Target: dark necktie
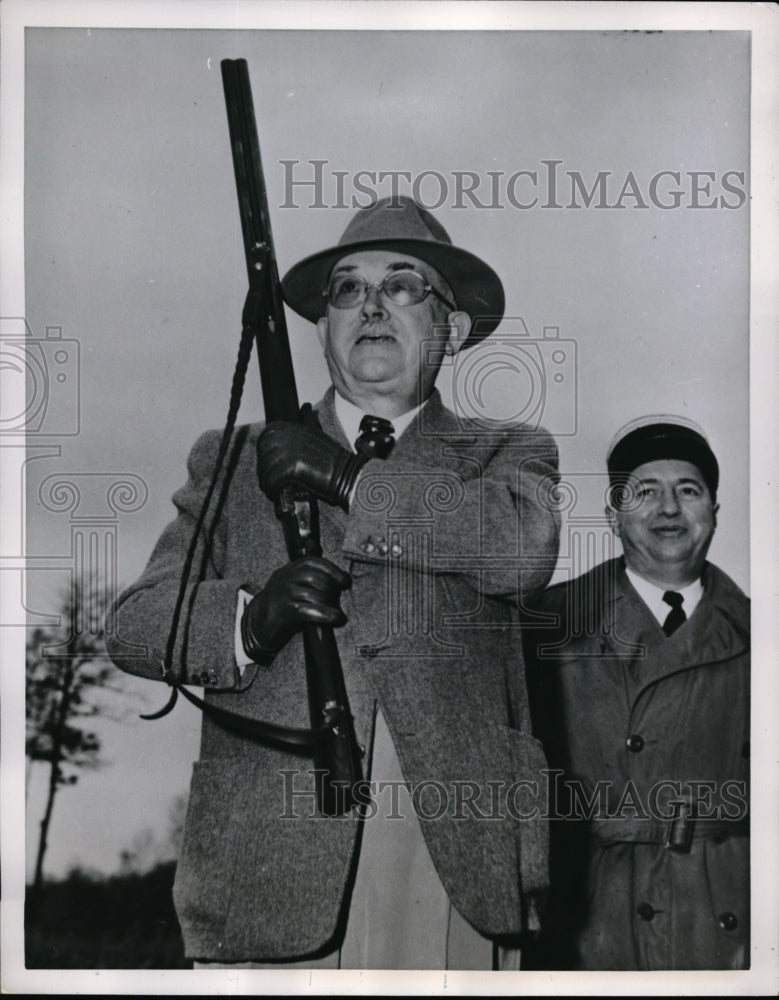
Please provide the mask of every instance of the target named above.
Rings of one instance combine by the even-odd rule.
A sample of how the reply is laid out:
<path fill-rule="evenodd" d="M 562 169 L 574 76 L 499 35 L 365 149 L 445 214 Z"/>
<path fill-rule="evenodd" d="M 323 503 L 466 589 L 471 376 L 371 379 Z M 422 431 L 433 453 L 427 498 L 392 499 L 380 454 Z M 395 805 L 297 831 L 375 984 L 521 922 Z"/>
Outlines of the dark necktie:
<path fill-rule="evenodd" d="M 687 617 L 685 612 L 682 607 L 684 599 L 680 593 L 673 591 L 666 591 L 663 596 L 663 601 L 669 605 L 671 609 L 668 614 L 663 624 L 663 630 L 668 637 L 685 622 Z"/>
<path fill-rule="evenodd" d="M 365 415 L 360 424 L 360 433 L 355 442 L 355 449 L 357 453 L 372 458 L 385 459 L 390 453 L 395 443 L 394 434 L 394 427 L 390 421 L 384 418 L 370 415 Z"/>

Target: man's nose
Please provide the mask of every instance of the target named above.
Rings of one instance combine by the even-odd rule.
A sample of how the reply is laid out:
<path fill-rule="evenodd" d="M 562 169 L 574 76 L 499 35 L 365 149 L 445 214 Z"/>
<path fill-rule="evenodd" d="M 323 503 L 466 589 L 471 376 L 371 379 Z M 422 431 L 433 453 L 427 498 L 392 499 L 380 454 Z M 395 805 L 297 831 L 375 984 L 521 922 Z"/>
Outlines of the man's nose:
<path fill-rule="evenodd" d="M 361 314 L 364 319 L 372 319 L 378 317 L 387 318 L 388 315 L 381 292 L 377 285 L 369 285 L 366 290 L 366 296 L 362 304 L 361 310 Z"/>
<path fill-rule="evenodd" d="M 678 514 L 681 509 L 678 498 L 674 489 L 669 488 L 662 491 L 660 499 L 660 511 L 668 516 L 672 516 Z"/>

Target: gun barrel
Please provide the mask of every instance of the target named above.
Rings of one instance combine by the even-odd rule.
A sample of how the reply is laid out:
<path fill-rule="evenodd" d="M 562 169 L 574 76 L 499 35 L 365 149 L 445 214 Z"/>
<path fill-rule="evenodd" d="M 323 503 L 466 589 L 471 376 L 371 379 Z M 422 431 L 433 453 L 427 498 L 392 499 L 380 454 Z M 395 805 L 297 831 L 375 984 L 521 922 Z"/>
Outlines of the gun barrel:
<path fill-rule="evenodd" d="M 249 286 L 243 321 L 245 326 L 251 323 L 263 333 L 256 338 L 266 420 L 299 420 L 299 404 L 284 309 L 283 295 L 279 278 L 248 67 L 246 59 L 226 60 L 221 61 L 221 67 Z"/>

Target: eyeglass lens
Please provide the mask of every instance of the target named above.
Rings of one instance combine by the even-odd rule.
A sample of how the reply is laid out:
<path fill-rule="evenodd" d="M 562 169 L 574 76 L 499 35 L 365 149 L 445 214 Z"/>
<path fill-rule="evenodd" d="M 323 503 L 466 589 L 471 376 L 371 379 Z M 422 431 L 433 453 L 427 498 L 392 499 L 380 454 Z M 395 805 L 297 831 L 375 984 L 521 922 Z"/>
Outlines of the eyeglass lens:
<path fill-rule="evenodd" d="M 429 289 L 425 279 L 419 274 L 411 270 L 396 272 L 387 276 L 378 287 L 381 293 L 395 305 L 406 306 L 421 303 L 428 293 Z M 358 305 L 364 300 L 371 285 L 358 275 L 342 274 L 333 278 L 328 288 L 328 294 L 331 304 L 337 308 L 348 308 Z"/>

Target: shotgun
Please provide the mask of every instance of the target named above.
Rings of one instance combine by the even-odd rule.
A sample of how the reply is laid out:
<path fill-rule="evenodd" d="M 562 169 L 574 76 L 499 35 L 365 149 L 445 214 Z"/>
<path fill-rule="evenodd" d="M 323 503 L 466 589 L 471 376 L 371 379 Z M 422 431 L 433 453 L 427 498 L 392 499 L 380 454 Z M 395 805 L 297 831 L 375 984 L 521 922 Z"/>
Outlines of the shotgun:
<path fill-rule="evenodd" d="M 243 334 L 252 333 L 257 349 L 266 422 L 312 420 L 310 405 L 299 406 L 271 226 L 248 68 L 245 59 L 223 59 L 221 65 L 249 286 L 242 316 Z M 319 811 L 327 815 L 341 815 L 354 805 L 353 787 L 361 778 L 360 749 L 356 739 L 339 654 L 332 627 L 307 625 L 302 629 L 314 766 L 318 772 L 317 791 Z M 289 559 L 321 555 L 317 498 L 297 487 L 284 487 L 275 508 L 282 528 Z"/>

